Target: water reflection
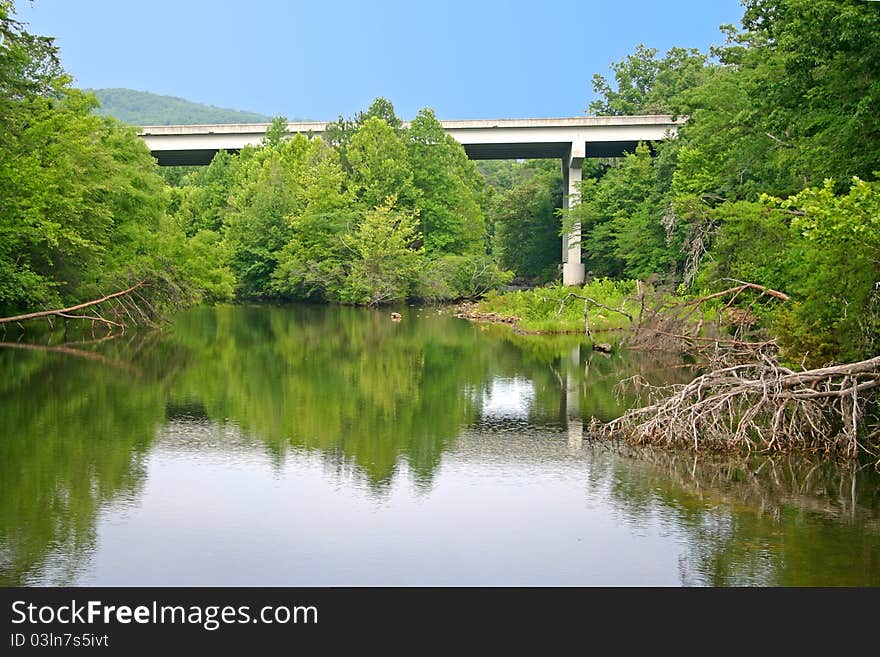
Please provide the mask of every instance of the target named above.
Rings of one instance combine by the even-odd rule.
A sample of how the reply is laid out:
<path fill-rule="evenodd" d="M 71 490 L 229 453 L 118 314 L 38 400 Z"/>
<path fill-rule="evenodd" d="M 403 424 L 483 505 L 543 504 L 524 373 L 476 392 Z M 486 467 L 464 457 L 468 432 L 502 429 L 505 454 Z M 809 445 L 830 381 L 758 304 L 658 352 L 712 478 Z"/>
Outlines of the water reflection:
<path fill-rule="evenodd" d="M 55 572 L 52 580 L 67 584 L 75 579 L 81 556 L 95 542 L 94 525 L 101 506 L 111 500 L 136 496 L 144 476 L 143 459 L 163 418 L 163 390 L 104 363 L 49 352 L 0 350 L 0 485 L 0 583 L 7 585 L 24 582 L 34 570 L 49 562 Z"/>
<path fill-rule="evenodd" d="M 639 524 L 652 509 L 670 524 L 686 530 L 687 540 L 679 559 L 680 583 L 722 586 L 766 585 L 781 586 L 880 586 L 880 504 L 877 472 L 870 465 L 821 463 L 796 456 L 772 457 L 754 456 L 750 458 L 667 452 L 618 445 L 610 450 L 606 445 L 595 449 L 614 452 L 616 467 L 605 469 L 590 467 L 590 487 L 606 487 L 628 523 Z M 593 459 L 591 463 L 610 461 Z"/>
<path fill-rule="evenodd" d="M 476 584 L 678 584 L 878 583 L 878 488 L 876 473 L 785 461 L 732 463 L 652 452 L 619 451 L 592 444 L 584 434 L 584 419 L 614 417 L 631 402 L 618 391 L 619 380 L 638 374 L 655 383 L 688 376 L 680 364 L 657 358 L 594 355 L 578 336 L 522 336 L 501 327 L 469 324 L 429 309 L 405 308 L 403 322 L 391 323 L 385 311 L 298 306 L 291 308 L 241 307 L 201 308 L 182 315 L 168 332 L 52 349 L 0 349 L 0 578 L 0 583 L 203 584 L 457 583 Z M 132 573 L 131 562 L 148 564 Z"/>

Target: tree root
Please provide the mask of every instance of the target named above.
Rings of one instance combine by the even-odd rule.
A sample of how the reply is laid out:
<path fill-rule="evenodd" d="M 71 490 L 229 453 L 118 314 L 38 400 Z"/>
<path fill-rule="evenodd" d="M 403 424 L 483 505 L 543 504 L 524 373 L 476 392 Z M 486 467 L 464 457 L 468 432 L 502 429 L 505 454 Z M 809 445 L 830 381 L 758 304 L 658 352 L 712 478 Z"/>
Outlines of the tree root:
<path fill-rule="evenodd" d="M 621 437 L 638 445 L 686 446 L 694 450 L 753 451 L 779 452 L 800 451 L 851 458 L 867 453 L 878 456 L 876 423 L 876 418 L 865 418 L 870 403 L 876 410 L 877 392 L 880 387 L 880 356 L 859 362 L 796 372 L 779 364 L 774 356 L 762 353 L 756 360 L 712 370 L 687 384 L 655 388 L 646 385 L 651 403 L 641 408 L 635 408 L 607 424 L 593 419 L 590 429 L 593 436 L 609 438 Z"/>

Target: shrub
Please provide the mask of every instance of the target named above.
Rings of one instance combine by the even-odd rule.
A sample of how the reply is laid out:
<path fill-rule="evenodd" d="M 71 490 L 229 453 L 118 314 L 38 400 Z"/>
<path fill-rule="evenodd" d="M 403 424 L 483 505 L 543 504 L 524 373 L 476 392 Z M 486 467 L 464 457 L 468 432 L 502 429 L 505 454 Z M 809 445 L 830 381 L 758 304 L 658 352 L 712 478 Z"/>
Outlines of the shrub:
<path fill-rule="evenodd" d="M 477 298 L 510 282 L 513 278 L 513 272 L 502 270 L 488 255 L 447 255 L 427 262 L 419 279 L 416 296 L 427 301 L 437 301 L 459 299 L 472 299 Z"/>

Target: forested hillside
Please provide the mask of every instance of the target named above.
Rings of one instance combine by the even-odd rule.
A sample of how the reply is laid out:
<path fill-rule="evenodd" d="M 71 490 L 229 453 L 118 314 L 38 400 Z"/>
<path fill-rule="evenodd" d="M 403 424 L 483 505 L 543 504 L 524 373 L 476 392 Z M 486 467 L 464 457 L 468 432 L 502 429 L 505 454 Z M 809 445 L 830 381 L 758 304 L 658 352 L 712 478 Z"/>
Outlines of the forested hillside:
<path fill-rule="evenodd" d="M 101 105 L 94 111 L 103 116 L 111 116 L 131 125 L 213 124 L 222 123 L 268 123 L 272 118 L 258 113 L 222 108 L 186 100 L 182 98 L 120 88 L 85 90 L 96 96 Z"/>

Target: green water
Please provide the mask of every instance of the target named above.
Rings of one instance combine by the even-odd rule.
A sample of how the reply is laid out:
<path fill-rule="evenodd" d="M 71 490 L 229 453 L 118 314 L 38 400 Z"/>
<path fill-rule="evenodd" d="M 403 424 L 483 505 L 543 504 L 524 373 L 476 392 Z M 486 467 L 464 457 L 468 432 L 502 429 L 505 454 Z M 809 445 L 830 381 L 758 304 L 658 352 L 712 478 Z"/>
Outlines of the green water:
<path fill-rule="evenodd" d="M 595 356 L 576 336 L 518 336 L 501 327 L 471 324 L 432 309 L 402 308 L 403 322 L 390 322 L 389 311 L 295 306 L 199 308 L 182 314 L 166 332 L 129 334 L 113 340 L 54 343 L 48 348 L 0 347 L 0 585 L 377 585 L 382 584 L 553 585 L 880 585 L 880 481 L 872 468 L 842 467 L 790 458 L 742 460 L 634 450 L 591 441 L 585 427 L 590 417 L 611 418 L 633 403 L 616 384 L 637 374 L 658 384 L 688 377 L 680 362 L 646 355 Z"/>

